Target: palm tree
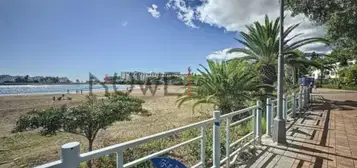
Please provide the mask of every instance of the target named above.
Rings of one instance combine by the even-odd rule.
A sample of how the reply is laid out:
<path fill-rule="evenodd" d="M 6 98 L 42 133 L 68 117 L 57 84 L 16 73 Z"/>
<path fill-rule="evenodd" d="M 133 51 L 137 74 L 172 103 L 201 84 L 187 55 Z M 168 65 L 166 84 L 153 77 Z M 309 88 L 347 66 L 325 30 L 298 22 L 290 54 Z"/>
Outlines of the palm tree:
<path fill-rule="evenodd" d="M 258 22 L 254 22 L 252 25 L 246 26 L 248 33 L 242 31 L 240 32 L 242 39 L 236 39 L 239 43 L 243 44 L 244 48 L 234 48 L 228 51 L 228 53 L 239 52 L 245 54 L 244 59 L 254 60 L 257 64 L 259 70 L 262 75 L 263 79 L 263 83 L 273 85 L 277 78 L 277 65 L 279 50 L 279 17 L 274 21 L 270 21 L 268 16 L 266 14 L 264 25 Z M 322 38 L 305 38 L 298 40 L 295 39 L 302 34 L 293 35 L 295 36 L 290 37 L 292 31 L 300 25 L 296 24 L 289 27 L 284 31 L 284 35 L 283 37 L 284 41 L 283 45 L 285 45 L 283 49 L 285 65 L 295 69 L 300 65 L 304 65 L 321 66 L 321 65 L 315 62 L 309 60 L 304 57 L 298 50 L 300 47 L 309 44 L 319 42 L 328 42 Z M 267 90 L 268 93 L 274 91 L 272 90 Z"/>
<path fill-rule="evenodd" d="M 199 66 L 203 69 L 198 69 L 199 74 L 197 77 L 197 86 L 191 87 L 189 96 L 187 87 L 185 91 L 178 99 L 176 104 L 180 107 L 184 103 L 188 101 L 194 101 L 193 111 L 197 105 L 205 103 L 212 104 L 224 114 L 245 107 L 247 100 L 251 100 L 258 96 L 258 92 L 260 87 L 259 79 L 258 81 L 256 77 L 258 75 L 252 71 L 250 66 L 247 66 L 247 62 L 243 61 L 235 62 L 237 61 L 229 62 L 224 61 L 220 62 L 215 62 L 211 60 L 208 60 L 208 68 L 202 65 Z"/>
<path fill-rule="evenodd" d="M 338 63 L 340 68 L 343 68 L 349 66 L 348 61 L 353 59 L 353 56 L 348 53 L 347 51 L 343 50 L 335 50 L 330 53 L 332 54 L 326 55 L 327 58 L 326 59 L 330 61 L 328 62 L 334 63 Z"/>

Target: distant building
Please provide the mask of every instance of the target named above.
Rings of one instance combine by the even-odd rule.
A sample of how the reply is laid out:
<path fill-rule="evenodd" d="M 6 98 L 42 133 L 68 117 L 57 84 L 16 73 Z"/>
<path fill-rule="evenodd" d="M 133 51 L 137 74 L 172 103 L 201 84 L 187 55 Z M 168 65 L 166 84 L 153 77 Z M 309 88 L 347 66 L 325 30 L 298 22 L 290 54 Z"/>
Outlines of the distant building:
<path fill-rule="evenodd" d="M 133 72 L 121 72 L 121 78 L 125 80 L 129 80 L 133 79 L 136 80 L 140 80 L 142 81 L 149 77 L 158 77 L 173 76 L 180 77 L 187 76 L 187 74 L 183 74 L 179 72 L 149 72 L 147 73 L 143 72 L 139 72 L 135 71 Z"/>
<path fill-rule="evenodd" d="M 326 79 L 330 79 L 337 78 L 339 77 L 337 72 L 338 72 L 339 68 L 340 70 L 339 63 L 337 63 L 332 65 L 334 68 L 331 70 L 324 70 L 324 73 L 323 78 Z M 319 69 L 315 69 L 312 73 L 313 74 L 311 74 L 313 78 L 317 79 L 321 79 L 321 71 Z M 357 61 L 355 60 L 351 60 L 349 61 L 348 62 L 348 66 L 351 66 L 357 63 Z"/>
<path fill-rule="evenodd" d="M 71 81 L 66 77 L 59 77 L 58 79 L 60 80 L 57 82 L 62 83 L 71 83 Z"/>
<path fill-rule="evenodd" d="M 50 77 L 36 76 L 32 77 L 28 76 L 27 80 L 25 80 L 25 76 L 18 76 L 4 75 L 0 75 L 0 84 L 3 83 L 71 83 L 71 81 L 66 77 Z"/>

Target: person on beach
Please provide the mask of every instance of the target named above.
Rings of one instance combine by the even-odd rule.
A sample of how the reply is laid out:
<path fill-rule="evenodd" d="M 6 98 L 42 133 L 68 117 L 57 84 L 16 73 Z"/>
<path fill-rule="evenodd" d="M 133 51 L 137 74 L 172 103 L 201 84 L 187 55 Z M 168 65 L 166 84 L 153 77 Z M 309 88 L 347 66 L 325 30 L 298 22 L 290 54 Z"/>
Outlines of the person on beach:
<path fill-rule="evenodd" d="M 83 94 L 83 90 L 79 91 L 82 93 L 80 94 Z"/>

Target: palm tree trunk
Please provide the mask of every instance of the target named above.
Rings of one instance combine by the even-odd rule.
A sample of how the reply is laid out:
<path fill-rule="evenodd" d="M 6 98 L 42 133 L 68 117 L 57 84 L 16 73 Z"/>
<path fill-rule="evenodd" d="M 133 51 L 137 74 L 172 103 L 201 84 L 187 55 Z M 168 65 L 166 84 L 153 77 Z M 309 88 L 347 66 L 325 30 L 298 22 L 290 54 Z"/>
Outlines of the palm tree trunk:
<path fill-rule="evenodd" d="M 88 140 L 89 144 L 88 145 L 88 152 L 92 151 L 93 147 L 93 140 L 89 139 Z M 92 168 L 92 161 L 90 160 L 87 161 L 87 166 L 88 168 Z"/>
<path fill-rule="evenodd" d="M 293 75 L 292 79 L 293 78 L 292 84 L 293 82 L 293 87 L 295 87 L 296 81 L 296 68 L 293 67 L 292 69 L 293 73 L 292 75 Z"/>
<path fill-rule="evenodd" d="M 270 64 L 262 66 L 260 71 L 263 76 L 263 84 L 274 85 L 274 81 L 275 82 L 277 81 L 277 77 L 276 70 L 274 65 L 268 65 Z M 273 93 L 274 89 L 275 88 L 269 88 L 265 89 L 265 91 L 266 93 L 271 95 Z"/>

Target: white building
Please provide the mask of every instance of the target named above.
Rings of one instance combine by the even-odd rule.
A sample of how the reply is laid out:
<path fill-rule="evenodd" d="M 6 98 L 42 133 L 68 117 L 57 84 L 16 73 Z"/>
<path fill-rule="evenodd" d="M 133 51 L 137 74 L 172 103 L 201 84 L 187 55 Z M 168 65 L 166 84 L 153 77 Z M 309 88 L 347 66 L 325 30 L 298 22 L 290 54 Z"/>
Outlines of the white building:
<path fill-rule="evenodd" d="M 179 72 L 149 72 L 147 73 L 143 72 L 139 72 L 136 71 L 132 72 L 121 72 L 121 78 L 127 80 L 131 80 L 133 78 L 135 80 L 140 80 L 142 81 L 149 77 L 158 77 L 173 76 L 182 77 L 188 74 L 182 74 Z"/>
<path fill-rule="evenodd" d="M 340 68 L 338 63 L 332 65 L 334 68 L 331 70 L 324 70 L 324 79 L 338 78 L 338 73 L 337 73 Z M 319 69 L 315 69 L 312 73 L 312 77 L 314 77 L 314 79 L 320 79 L 321 77 L 321 71 Z M 352 61 L 348 61 L 348 66 L 351 66 L 357 63 L 357 61 L 355 60 L 350 60 Z"/>

